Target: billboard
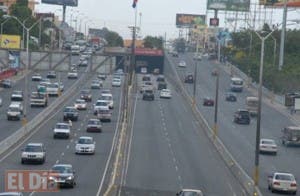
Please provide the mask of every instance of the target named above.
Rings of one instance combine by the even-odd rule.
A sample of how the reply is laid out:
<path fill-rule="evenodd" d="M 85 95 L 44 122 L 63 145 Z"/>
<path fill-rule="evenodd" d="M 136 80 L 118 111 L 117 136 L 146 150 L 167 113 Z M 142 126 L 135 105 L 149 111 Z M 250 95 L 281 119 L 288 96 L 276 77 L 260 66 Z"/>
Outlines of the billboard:
<path fill-rule="evenodd" d="M 216 10 L 237 11 L 244 11 L 248 12 L 250 8 L 250 0 L 208 0 L 207 3 L 207 9 Z"/>
<path fill-rule="evenodd" d="M 185 14 L 176 14 L 176 26 L 179 27 L 187 27 L 189 28 L 194 26 L 195 25 L 200 26 L 204 26 L 206 25 L 205 20 L 206 20 L 206 16 L 205 15 L 201 15 Z"/>
<path fill-rule="evenodd" d="M 43 0 L 40 2 L 47 4 L 62 5 L 77 7 L 78 5 L 78 0 Z"/>
<path fill-rule="evenodd" d="M 12 49 L 20 49 L 20 47 L 21 39 L 19 35 L 10 35 L 2 34 L 4 35 L 0 35 L 0 41 L 1 39 L 0 46 L 1 48 Z"/>
<path fill-rule="evenodd" d="M 259 0 L 259 4 L 262 5 L 267 6 L 282 7 L 284 6 L 284 0 Z M 287 7 L 300 7 L 300 0 L 287 0 Z"/>

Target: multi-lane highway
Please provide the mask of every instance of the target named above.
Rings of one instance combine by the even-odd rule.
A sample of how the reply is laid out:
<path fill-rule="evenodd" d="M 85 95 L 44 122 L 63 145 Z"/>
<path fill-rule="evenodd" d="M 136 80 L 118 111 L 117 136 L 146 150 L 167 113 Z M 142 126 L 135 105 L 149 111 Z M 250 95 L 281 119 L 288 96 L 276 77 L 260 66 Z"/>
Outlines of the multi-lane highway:
<path fill-rule="evenodd" d="M 186 102 L 180 94 L 174 88 L 172 84 L 168 84 L 173 93 L 172 99 L 160 99 L 157 91 L 154 101 L 143 101 L 140 94 L 137 95 L 135 106 L 135 114 L 131 140 L 132 138 L 129 154 L 128 168 L 126 174 L 123 191 L 125 193 L 133 195 L 175 195 L 176 192 L 183 188 L 201 189 L 207 195 L 245 195 L 244 190 L 229 171 L 211 143 L 208 141 L 207 137 L 196 121 L 189 109 Z M 151 80 L 155 81 L 155 77 Z"/>
<path fill-rule="evenodd" d="M 55 123 L 63 121 L 63 115 L 62 111 L 65 106 L 72 106 L 77 98 L 79 97 L 80 89 L 78 91 L 74 96 L 69 98 L 61 107 L 32 132 L 36 132 L 29 138 L 23 141 L 16 146 L 3 156 L 0 158 L 0 175 L 3 176 L 6 170 L 46 170 L 51 169 L 52 166 L 57 163 L 63 163 L 72 164 L 75 170 L 77 178 L 76 180 L 77 184 L 74 189 L 62 189 L 56 193 L 30 193 L 30 195 L 76 195 L 80 196 L 85 195 L 95 195 L 99 191 L 101 194 L 101 188 L 103 185 L 105 175 L 104 174 L 107 170 L 107 164 L 116 130 L 119 118 L 119 103 L 121 99 L 121 88 L 113 88 L 112 93 L 114 97 L 114 107 L 112 117 L 112 122 L 103 123 L 103 129 L 102 133 L 86 133 L 86 127 L 87 123 L 90 118 L 95 118 L 92 107 L 94 103 L 100 95 L 100 90 L 96 89 L 92 91 L 93 102 L 88 103 L 88 110 L 79 112 L 79 121 L 72 123 L 71 138 L 67 140 L 61 139 L 53 139 L 53 130 Z M 42 165 L 21 164 L 20 153 L 21 155 L 21 150 L 28 142 L 43 142 L 46 148 L 46 162 Z M 75 155 L 75 143 L 80 136 L 92 136 L 96 142 L 96 153 L 93 155 Z M 111 78 L 108 78 L 104 83 L 104 87 L 111 88 Z M 1 190 L 4 190 L 4 178 L 0 178 Z M 90 80 L 88 82 L 80 88 L 90 88 Z"/>
<path fill-rule="evenodd" d="M 253 95 L 246 88 L 242 93 L 238 93 L 238 98 L 237 102 L 225 102 L 225 93 L 229 90 L 230 80 L 230 76 L 220 64 L 219 108 L 218 111 L 218 135 L 237 161 L 251 177 L 254 172 L 255 139 L 256 133 L 256 119 L 252 117 L 250 125 L 240 125 L 233 123 L 233 114 L 238 108 L 245 109 L 245 101 L 247 96 Z M 280 140 L 282 128 L 286 126 L 295 125 L 293 121 L 288 116 L 281 113 L 273 107 L 269 107 L 272 104 L 264 102 L 262 106 L 261 138 L 267 138 L 274 139 L 278 146 L 278 152 L 277 156 L 267 155 L 260 155 L 260 173 L 259 186 L 263 195 L 272 195 L 267 189 L 267 176 L 273 172 L 278 171 L 292 172 L 296 177 L 300 177 L 300 172 L 296 164 L 300 161 L 298 154 L 300 153 L 297 148 L 282 146 Z M 209 61 L 205 58 L 200 62 L 198 62 L 197 75 L 196 102 L 201 112 L 212 128 L 214 121 L 214 108 L 202 106 L 203 98 L 208 96 L 213 98 L 215 97 L 216 81 L 216 77 L 211 75 L 212 70 L 218 66 L 215 61 Z M 182 79 L 187 72 L 194 72 L 195 61 L 192 60 L 192 54 L 179 55 L 179 58 L 170 57 L 176 70 L 180 77 Z M 178 68 L 178 62 L 183 58 L 188 64 L 187 68 Z M 193 84 L 184 84 L 191 97 L 193 93 Z"/>
<path fill-rule="evenodd" d="M 246 195 L 245 190 L 232 174 L 195 118 L 176 84 L 168 80 L 168 86 L 172 91 L 172 99 L 160 99 L 156 90 L 154 101 L 143 101 L 140 93 L 132 93 L 132 126 L 124 132 L 128 139 L 125 153 L 120 155 L 127 162 L 121 166 L 123 173 L 115 175 L 120 179 L 120 195 L 173 195 L 182 188 L 200 189 L 207 195 Z M 67 140 L 59 139 L 53 140 L 53 128 L 56 123 L 62 121 L 62 110 L 65 106 L 73 104 L 82 88 L 90 88 L 90 81 L 97 76 L 90 74 L 89 80 L 56 111 L 33 131 L 31 136 L 25 139 L 0 157 L 0 175 L 4 176 L 5 170 L 30 170 L 49 169 L 56 163 L 71 163 L 76 171 L 77 185 L 74 189 L 62 189 L 56 193 L 29 193 L 24 195 L 98 195 L 103 195 L 109 181 L 114 164 L 111 155 L 111 151 L 117 137 L 120 113 L 120 104 L 123 96 L 121 88 L 112 88 L 114 99 L 113 119 L 111 123 L 103 123 L 103 133 L 89 133 L 85 131 L 88 119 L 95 117 L 92 111 L 92 104 L 99 96 L 100 90 L 92 90 L 93 102 L 88 104 L 88 110 L 79 112 L 79 121 L 73 123 L 71 138 Z M 220 73 L 219 106 L 218 121 L 218 135 L 236 160 L 251 177 L 253 173 L 256 121 L 254 117 L 249 125 L 238 125 L 233 122 L 233 113 L 240 108 L 245 108 L 245 98 L 251 94 L 248 90 L 238 94 L 238 102 L 225 102 L 225 93 L 229 88 L 230 77 L 221 66 Z M 276 139 L 279 149 L 278 156 L 260 155 L 260 189 L 264 195 L 272 195 L 267 189 L 266 179 L 269 173 L 276 171 L 285 171 L 293 173 L 297 178 L 300 174 L 296 164 L 299 160 L 297 148 L 288 148 L 280 145 L 281 129 L 285 126 L 294 124 L 288 117 L 282 114 L 268 104 L 263 104 L 262 123 L 262 138 Z M 196 105 L 211 127 L 214 122 L 214 108 L 202 106 L 203 98 L 208 96 L 215 98 L 216 77 L 211 75 L 211 71 L 218 65 L 204 58 L 198 65 L 196 93 Z M 45 144 L 47 156 L 45 164 L 41 165 L 21 165 L 21 150 L 28 142 L 41 142 Z M 1 111 L 0 121 L 2 130 L 0 136 L 2 140 L 22 126 L 20 122 L 6 120 L 6 110 L 12 90 L 20 90 L 24 89 L 23 79 L 15 84 L 14 89 L 4 89 L 0 94 L 4 101 Z M 176 71 L 181 82 L 186 74 L 194 71 L 195 62 L 192 58 L 192 54 L 180 54 L 179 57 L 167 57 L 171 60 L 165 66 L 172 66 Z M 75 142 L 82 135 L 92 136 L 96 142 L 96 154 L 89 156 L 75 155 Z M 45 108 L 29 108 L 27 118 L 30 120 Z M 62 73 L 61 78 L 66 90 L 75 82 Z M 193 84 L 183 84 L 188 93 L 193 96 Z M 179 68 L 178 64 L 180 60 L 186 61 L 187 68 Z M 111 75 L 104 83 L 105 87 L 111 88 Z M 35 90 L 37 83 L 29 81 L 29 89 Z M 4 178 L 0 178 L 0 190 L 4 190 Z M 136 83 L 140 84 L 141 76 L 138 74 Z M 40 71 L 41 75 L 46 76 L 47 71 Z M 151 76 L 155 84 L 156 76 Z M 57 98 L 50 98 L 51 102 Z M 169 67 L 166 71 L 173 70 Z M 82 69 L 82 74 L 86 73 Z"/>

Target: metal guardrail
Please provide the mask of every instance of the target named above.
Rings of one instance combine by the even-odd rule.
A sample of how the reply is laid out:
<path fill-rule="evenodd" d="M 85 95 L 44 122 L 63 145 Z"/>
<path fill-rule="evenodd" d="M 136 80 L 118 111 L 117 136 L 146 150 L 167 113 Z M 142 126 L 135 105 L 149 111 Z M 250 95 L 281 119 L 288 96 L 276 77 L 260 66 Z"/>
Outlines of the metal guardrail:
<path fill-rule="evenodd" d="M 29 122 L 24 126 L 19 129 L 11 135 L 2 141 L 0 143 L 0 155 L 1 155 L 8 150 L 19 141 L 26 136 L 35 128 L 54 111 L 73 94 L 75 93 L 78 86 L 82 85 L 85 81 L 89 79 L 90 74 L 88 73 L 84 73 L 86 74 L 82 74 L 80 78 L 64 93 L 61 96 L 56 99 L 41 112 L 36 116 Z"/>
<path fill-rule="evenodd" d="M 254 186 L 254 182 L 251 177 L 247 174 L 234 158 L 222 142 L 218 137 L 214 135 L 213 130 L 209 125 L 202 114 L 197 106 L 193 108 L 193 102 L 192 98 L 188 93 L 186 89 L 181 81 L 175 68 L 171 65 L 170 61 L 167 55 L 166 61 L 169 61 L 164 65 L 169 64 L 171 71 L 165 74 L 166 78 L 178 88 L 178 92 L 187 100 L 199 124 L 215 147 L 221 156 L 227 166 L 231 172 L 245 189 L 246 193 L 249 195 L 255 195 L 260 196 L 262 195 L 259 189 Z"/>

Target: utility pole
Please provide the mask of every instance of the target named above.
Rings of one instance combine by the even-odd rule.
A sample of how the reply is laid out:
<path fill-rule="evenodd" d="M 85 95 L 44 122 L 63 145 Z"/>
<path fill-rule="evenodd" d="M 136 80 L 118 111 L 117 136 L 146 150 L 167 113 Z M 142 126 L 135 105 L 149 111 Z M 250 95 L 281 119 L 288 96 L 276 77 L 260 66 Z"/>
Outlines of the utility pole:
<path fill-rule="evenodd" d="M 134 71 L 136 66 L 135 65 L 135 48 L 136 32 L 136 26 L 130 26 L 129 28 L 131 29 L 132 33 L 132 37 L 131 50 L 131 54 L 129 67 L 128 72 L 129 76 L 128 85 L 131 85 L 132 83 L 132 79 L 133 71 Z"/>
<path fill-rule="evenodd" d="M 281 70 L 284 62 L 284 53 L 285 37 L 286 28 L 287 12 L 287 0 L 284 0 L 283 16 L 282 23 L 281 37 L 280 42 L 280 46 L 279 61 L 279 65 L 278 69 Z"/>

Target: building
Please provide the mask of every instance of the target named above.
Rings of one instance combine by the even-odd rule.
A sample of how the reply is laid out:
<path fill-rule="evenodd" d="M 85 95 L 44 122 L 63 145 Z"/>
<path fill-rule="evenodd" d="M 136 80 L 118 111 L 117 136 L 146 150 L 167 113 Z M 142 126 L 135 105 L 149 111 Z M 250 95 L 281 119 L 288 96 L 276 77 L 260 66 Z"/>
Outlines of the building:
<path fill-rule="evenodd" d="M 9 10 L 11 6 L 11 5 L 15 4 L 17 0 L 0 0 L 0 9 L 1 9 L 8 14 L 9 14 Z M 28 6 L 32 11 L 32 13 L 34 13 L 35 7 L 36 3 L 37 4 L 39 3 L 33 0 L 29 0 L 28 2 Z"/>

